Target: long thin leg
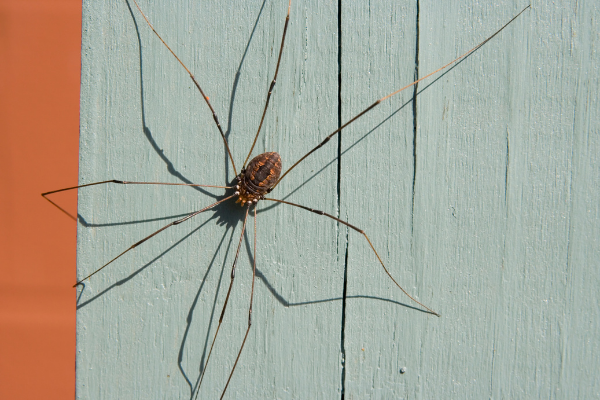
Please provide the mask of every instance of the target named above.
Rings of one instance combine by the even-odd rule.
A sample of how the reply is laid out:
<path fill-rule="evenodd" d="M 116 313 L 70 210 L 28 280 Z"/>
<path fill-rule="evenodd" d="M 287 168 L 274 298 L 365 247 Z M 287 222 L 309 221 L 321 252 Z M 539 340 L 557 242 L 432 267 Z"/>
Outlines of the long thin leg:
<path fill-rule="evenodd" d="M 274 76 L 269 88 L 266 101 L 260 123 L 252 145 L 242 167 L 242 171 L 244 169 L 251 155 L 256 142 L 263 124 L 264 119 L 266 114 L 269 102 L 273 89 L 276 83 L 276 79 L 278 74 L 279 69 L 284 45 L 285 38 L 288 26 L 291 4 L 291 0 L 289 0 L 288 9 L 285 21 L 281 42 L 278 58 L 276 69 Z"/>
<path fill-rule="evenodd" d="M 255 206 L 254 211 L 254 241 L 253 264 L 253 271 L 251 292 L 248 319 L 248 326 L 242 343 L 235 362 L 221 396 L 220 399 L 223 399 L 228 386 L 238 362 L 243 349 L 251 327 L 252 322 L 251 318 L 252 316 L 253 294 L 255 281 L 256 269 L 256 259 L 257 255 L 256 250 L 257 224 L 257 206 Z"/>
<path fill-rule="evenodd" d="M 73 287 L 79 285 L 85 280 L 89 278 L 97 273 L 116 260 L 126 253 L 163 231 L 172 226 L 177 225 L 207 210 L 219 204 L 236 196 L 237 195 L 231 195 L 208 206 L 200 210 L 193 212 L 182 218 L 172 222 L 156 231 L 148 236 L 137 242 L 95 271 L 89 275 L 77 282 Z"/>
<path fill-rule="evenodd" d="M 112 179 L 114 180 L 109 180 L 70 187 L 42 193 L 41 196 L 68 216 L 77 222 L 77 218 L 72 215 L 47 197 L 48 195 L 65 191 L 91 186 L 105 184 L 109 183 L 124 184 L 151 185 L 173 185 L 180 186 L 203 187 L 217 188 L 230 189 L 234 187 L 221 186 L 196 184 L 174 183 L 150 182 L 140 182 L 126 181 L 116 180 Z"/>
<path fill-rule="evenodd" d="M 447 64 L 436 70 L 397 90 L 379 99 L 365 109 L 333 132 L 320 143 L 301 158 L 288 169 L 279 179 L 271 189 L 274 189 L 287 174 L 311 154 L 323 146 L 336 134 L 362 116 L 374 108 L 382 102 L 427 78 L 441 71 L 454 64 L 458 61 L 465 58 L 491 40 L 526 10 L 531 6 L 529 5 L 520 12 L 494 33 L 486 39 L 474 47 Z"/>
<path fill-rule="evenodd" d="M 249 207 L 248 205 L 246 212 L 242 229 L 239 242 L 237 248 L 236 253 L 232 267 L 230 284 L 228 290 L 226 297 L 219 320 L 219 322 L 211 346 L 206 362 L 204 365 L 198 386 L 196 389 L 195 399 L 197 399 L 204 376 L 214 347 L 214 345 L 220 329 L 231 292 L 235 276 L 235 270 L 244 234 L 246 226 L 247 219 L 249 211 Z"/>
<path fill-rule="evenodd" d="M 199 84 L 192 73 L 167 44 L 158 33 L 148 19 L 141 9 L 136 0 L 133 0 L 134 4 L 141 14 L 150 28 L 156 35 L 169 51 L 186 71 L 189 75 L 193 82 L 200 92 L 211 112 L 214 120 L 219 131 L 221 135 L 225 146 L 227 151 L 234 170 L 235 175 L 237 176 L 237 172 L 233 158 L 229 147 L 223 131 L 216 114 L 209 100 L 209 97 L 205 95 Z"/>
<path fill-rule="evenodd" d="M 264 200 L 268 200 L 286 204 L 294 206 L 317 214 L 326 216 L 339 222 L 362 234 L 365 238 L 378 259 L 381 265 L 389 277 L 402 292 L 413 301 L 418 304 L 429 312 L 439 317 L 440 317 L 440 314 L 434 311 L 417 300 L 410 295 L 405 289 L 400 286 L 392 276 L 384 264 L 374 247 L 370 240 L 364 231 L 336 217 L 322 211 L 314 209 L 297 204 L 281 200 L 269 198 L 265 198 Z"/>

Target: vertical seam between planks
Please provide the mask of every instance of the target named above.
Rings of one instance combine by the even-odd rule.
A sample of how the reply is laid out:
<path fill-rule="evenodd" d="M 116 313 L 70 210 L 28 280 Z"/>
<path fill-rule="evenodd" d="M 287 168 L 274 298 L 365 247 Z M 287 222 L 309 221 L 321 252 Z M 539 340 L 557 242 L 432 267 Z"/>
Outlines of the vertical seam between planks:
<path fill-rule="evenodd" d="M 411 224 L 411 236 L 414 232 L 414 218 L 415 196 L 415 189 L 417 173 L 417 105 L 418 83 L 414 85 L 412 100 L 413 122 L 413 171 L 412 194 Z M 414 81 L 419 80 L 419 28 L 420 30 L 419 21 L 419 13 L 420 9 L 418 0 L 416 1 L 416 23 L 415 56 Z"/>
<path fill-rule="evenodd" d="M 344 245 L 344 264 L 343 283 L 342 306 L 340 346 L 341 358 L 340 397 L 343 400 L 345 395 L 345 378 L 346 374 L 345 365 L 346 358 L 345 343 L 346 302 L 347 292 L 348 251 L 348 230 L 346 227 L 346 240 Z M 337 63 L 338 71 L 338 105 L 337 116 L 338 130 L 342 125 L 342 32 L 342 0 L 338 0 L 337 6 L 338 8 L 338 27 L 337 25 L 338 45 L 337 49 L 338 51 Z M 342 135 L 341 129 L 337 134 L 338 140 L 337 157 L 338 161 L 337 172 L 337 218 L 341 217 L 341 179 Z M 339 261 L 340 248 L 339 235 L 338 233 L 338 259 Z M 337 225 L 339 234 L 340 224 L 338 221 Z"/>

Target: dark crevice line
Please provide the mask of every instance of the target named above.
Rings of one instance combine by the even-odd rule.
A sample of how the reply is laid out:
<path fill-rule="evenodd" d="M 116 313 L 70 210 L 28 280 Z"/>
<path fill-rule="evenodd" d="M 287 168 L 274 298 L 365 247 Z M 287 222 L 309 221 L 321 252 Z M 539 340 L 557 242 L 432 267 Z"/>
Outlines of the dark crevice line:
<path fill-rule="evenodd" d="M 415 190 L 417 170 L 417 105 L 418 83 L 414 85 L 413 92 L 412 106 L 413 112 L 413 171 L 412 194 L 411 226 L 411 235 L 414 231 L 414 219 L 415 197 Z M 419 79 L 419 28 L 420 30 L 419 21 L 419 1 L 417 0 L 416 5 L 416 32 L 415 55 L 415 60 L 414 79 L 415 81 Z"/>
<path fill-rule="evenodd" d="M 344 263 L 344 270 L 342 304 L 342 328 L 341 333 L 342 355 L 342 363 L 341 386 L 341 400 L 344 400 L 345 394 L 345 381 L 346 371 L 345 364 L 346 360 L 345 343 L 345 334 L 346 312 L 347 289 L 348 255 L 348 248 L 347 244 L 349 239 L 349 231 L 350 230 L 346 229 L 346 241 Z"/>
<path fill-rule="evenodd" d="M 348 250 L 348 231 L 346 228 L 346 241 L 342 245 L 344 248 L 344 269 L 343 284 L 342 305 L 341 328 L 341 342 L 340 346 L 341 356 L 341 380 L 340 387 L 341 399 L 344 400 L 345 392 L 345 378 L 346 374 L 345 365 L 346 354 L 345 345 L 345 331 L 346 311 L 347 289 Z M 338 128 L 342 126 L 342 0 L 338 0 L 338 55 L 337 63 L 338 73 Z M 342 130 L 337 133 L 338 141 L 338 149 L 337 157 L 338 161 L 337 170 L 337 217 L 341 217 L 341 176 L 342 172 L 341 168 L 342 146 Z M 338 237 L 338 256 L 341 252 L 340 249 L 339 234 Z M 338 222 L 338 232 L 341 227 Z"/>
<path fill-rule="evenodd" d="M 508 178 L 510 162 L 509 141 L 509 132 L 507 129 L 506 144 L 506 157 L 505 178 L 505 188 L 504 186 L 505 194 L 505 205 L 507 216 L 508 214 L 507 194 L 508 190 Z"/>

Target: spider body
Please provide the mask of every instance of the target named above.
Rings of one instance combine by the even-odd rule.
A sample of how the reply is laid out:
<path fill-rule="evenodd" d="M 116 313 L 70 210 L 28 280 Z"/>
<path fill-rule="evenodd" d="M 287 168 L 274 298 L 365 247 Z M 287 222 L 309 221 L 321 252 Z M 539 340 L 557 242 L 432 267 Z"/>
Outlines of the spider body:
<path fill-rule="evenodd" d="M 275 152 L 267 152 L 259 155 L 252 159 L 246 168 L 237 176 L 236 192 L 235 194 L 239 196 L 235 203 L 239 203 L 243 206 L 247 203 L 255 203 L 264 198 L 265 194 L 269 193 L 278 180 L 282 169 L 281 156 Z"/>

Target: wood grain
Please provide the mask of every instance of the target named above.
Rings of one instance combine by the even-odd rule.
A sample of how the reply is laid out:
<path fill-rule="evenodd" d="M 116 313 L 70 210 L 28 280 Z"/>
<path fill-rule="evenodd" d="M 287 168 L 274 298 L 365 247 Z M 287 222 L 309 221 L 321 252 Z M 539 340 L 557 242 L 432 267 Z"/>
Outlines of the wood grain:
<path fill-rule="evenodd" d="M 439 318 L 420 312 L 389 280 L 362 236 L 327 218 L 286 206 L 261 203 L 258 218 L 258 270 L 252 329 L 226 398 L 340 398 L 431 398 L 587 398 L 599 396 L 600 384 L 594 368 L 599 347 L 598 292 L 600 199 L 598 100 L 598 6 L 590 3 L 532 3 L 532 9 L 484 47 L 443 76 L 420 85 L 415 107 L 411 89 L 388 101 L 342 132 L 340 175 L 337 143 L 333 140 L 286 177 L 271 196 L 332 213 L 365 230 L 394 276 L 415 297 L 443 315 Z M 88 281 L 78 304 L 77 396 L 81 398 L 189 398 L 210 345 L 223 302 L 243 216 L 242 209 L 231 202 L 161 234 Z M 347 120 L 379 98 L 414 79 L 416 60 L 421 77 L 483 40 L 526 5 L 515 2 L 343 2 L 341 11 L 330 2 L 293 2 L 280 74 L 256 153 L 276 150 L 282 157 L 284 170 L 338 127 L 338 73 L 341 64 L 341 117 Z M 87 1 L 83 14 L 80 184 L 107 179 L 224 184 L 235 176 L 212 118 L 190 78 L 148 28 L 138 12 L 123 2 Z M 226 131 L 236 164 L 242 162 L 251 143 L 275 65 L 288 2 L 266 1 L 231 5 L 220 2 L 140 2 L 143 11 L 204 88 Z M 79 193 L 78 271 L 83 277 L 120 252 L 179 216 L 213 203 L 222 191 L 183 188 L 106 186 Z M 247 323 L 253 237 L 251 230 L 244 241 L 233 294 L 199 397 L 218 398 L 237 354 Z M 342 302 L 345 266 L 347 270 L 347 305 Z M 338 16 L 342 23 L 341 49 L 338 44 Z"/>

